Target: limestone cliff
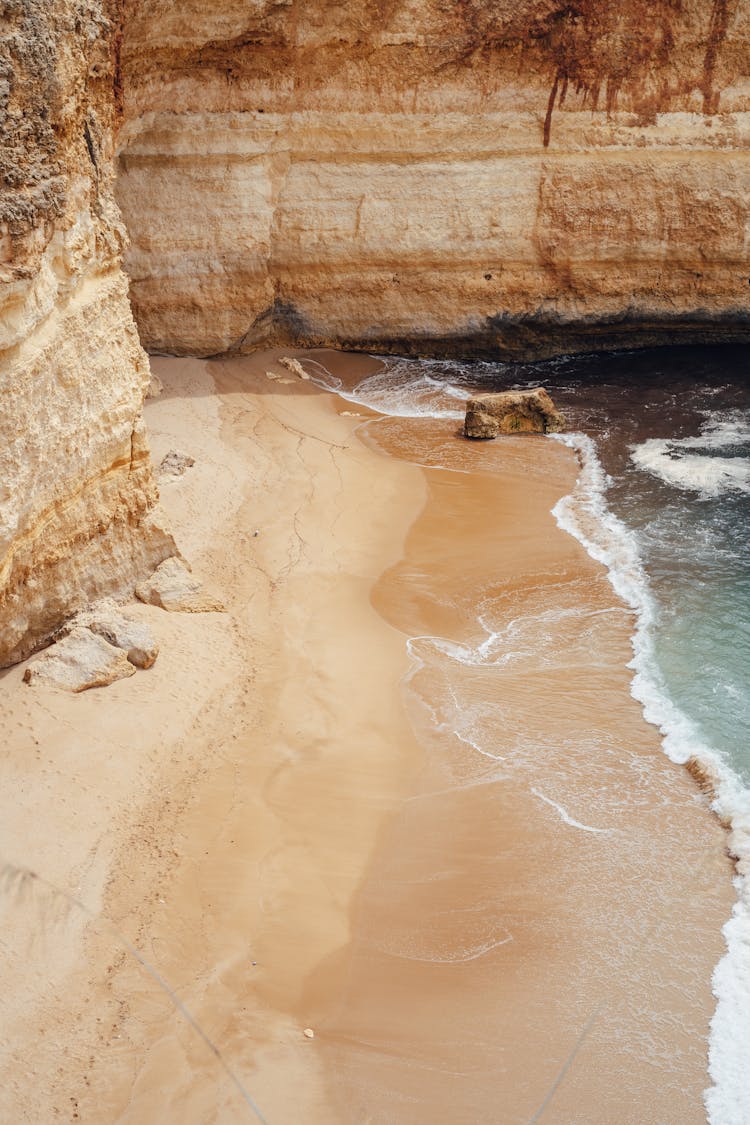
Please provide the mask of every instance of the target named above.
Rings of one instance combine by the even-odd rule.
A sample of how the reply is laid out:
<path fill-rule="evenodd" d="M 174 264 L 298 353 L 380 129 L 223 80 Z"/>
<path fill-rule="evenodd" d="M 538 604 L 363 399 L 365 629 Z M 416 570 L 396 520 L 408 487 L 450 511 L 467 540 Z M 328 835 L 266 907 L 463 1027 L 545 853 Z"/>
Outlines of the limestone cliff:
<path fill-rule="evenodd" d="M 140 415 L 149 370 L 131 315 L 121 261 L 125 233 L 112 194 L 114 133 L 119 109 L 119 14 L 116 3 L 103 0 L 5 0 L 0 6 L 0 667 L 19 659 L 43 643 L 64 618 L 98 595 L 128 590 L 161 559 L 174 553 L 172 539 L 153 519 L 156 496 Z"/>
<path fill-rule="evenodd" d="M 489 349 L 517 355 L 670 340 L 746 338 L 750 320 L 747 201 L 750 196 L 750 0 L 352 0 L 344 5 L 330 0 L 130 0 L 123 44 L 124 124 L 117 191 L 133 243 L 126 260 L 136 316 L 146 347 L 173 352 L 207 353 L 250 348 L 265 340 L 419 350 Z"/>

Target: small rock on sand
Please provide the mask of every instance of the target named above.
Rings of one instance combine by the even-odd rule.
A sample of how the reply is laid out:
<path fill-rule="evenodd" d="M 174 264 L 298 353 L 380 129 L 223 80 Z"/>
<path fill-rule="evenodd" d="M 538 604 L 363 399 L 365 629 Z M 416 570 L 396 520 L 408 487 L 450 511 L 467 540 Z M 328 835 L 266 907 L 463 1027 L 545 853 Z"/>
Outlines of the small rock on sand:
<path fill-rule="evenodd" d="M 171 612 L 225 612 L 225 607 L 217 599 L 203 592 L 201 584 L 192 574 L 185 561 L 174 556 L 163 561 L 150 578 L 139 584 L 135 591 L 137 597 L 147 604 L 155 605 Z"/>
<path fill-rule="evenodd" d="M 162 394 L 164 388 L 161 379 L 152 370 L 150 381 L 146 393 L 146 398 L 150 399 L 158 397 Z"/>
<path fill-rule="evenodd" d="M 101 636 L 82 626 L 77 626 L 64 638 L 50 647 L 36 660 L 26 668 L 23 678 L 26 683 L 40 682 L 65 690 L 77 693 L 95 687 L 106 686 L 120 679 L 133 675 L 136 669 L 123 650 L 112 645 Z"/>
<path fill-rule="evenodd" d="M 195 459 L 189 455 L 179 451 L 171 450 L 165 455 L 160 464 L 159 469 L 160 474 L 166 476 L 178 477 L 184 474 L 188 468 L 192 467 L 195 463 Z"/>
<path fill-rule="evenodd" d="M 306 1028 L 304 1031 L 304 1035 L 309 1039 L 313 1039 L 315 1036 L 314 1030 L 310 1028 Z"/>
<path fill-rule="evenodd" d="M 304 369 L 297 359 L 290 357 L 280 357 L 278 363 L 294 373 L 304 380 L 310 380 L 310 376 Z"/>

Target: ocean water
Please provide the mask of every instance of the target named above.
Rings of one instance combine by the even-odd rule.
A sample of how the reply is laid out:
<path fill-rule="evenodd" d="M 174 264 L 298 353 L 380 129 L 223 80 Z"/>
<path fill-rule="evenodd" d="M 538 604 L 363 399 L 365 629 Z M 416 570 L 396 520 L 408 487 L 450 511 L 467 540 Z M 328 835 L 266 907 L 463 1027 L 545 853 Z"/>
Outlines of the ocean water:
<path fill-rule="evenodd" d="M 697 758 L 714 783 L 716 811 L 733 824 L 729 847 L 737 857 L 737 904 L 724 930 L 728 951 L 715 970 L 713 986 L 717 1001 L 710 1039 L 711 1088 L 705 1093 L 708 1118 L 715 1125 L 746 1125 L 750 1120 L 750 896 L 745 878 L 750 860 L 750 385 L 747 348 L 667 348 L 563 359 L 526 365 L 384 357 L 382 369 L 354 386 L 345 386 L 312 360 L 306 363 L 316 382 L 391 418 L 462 419 L 464 399 L 472 391 L 545 385 L 568 420 L 569 432 L 556 438 L 575 449 L 581 468 L 575 490 L 553 510 L 557 521 L 606 567 L 616 593 L 634 612 L 632 693 L 663 737 L 663 749 L 675 763 Z M 552 630 L 541 613 L 518 621 L 478 615 L 482 633 L 472 644 L 456 645 L 443 638 L 413 638 L 409 645 L 416 677 L 428 662 L 453 661 L 480 669 L 500 663 L 553 660 L 560 647 L 543 643 Z M 488 770 L 502 772 L 504 762 L 493 760 L 483 728 L 504 720 L 483 698 L 452 700 L 447 677 L 443 712 L 428 716 L 435 729 L 449 729 L 471 751 L 464 764 L 466 785 Z M 562 805 L 540 791 L 537 796 L 579 829 L 591 833 L 608 831 L 594 807 L 574 816 Z M 577 620 L 574 641 L 583 645 L 600 623 L 593 620 L 583 628 Z"/>

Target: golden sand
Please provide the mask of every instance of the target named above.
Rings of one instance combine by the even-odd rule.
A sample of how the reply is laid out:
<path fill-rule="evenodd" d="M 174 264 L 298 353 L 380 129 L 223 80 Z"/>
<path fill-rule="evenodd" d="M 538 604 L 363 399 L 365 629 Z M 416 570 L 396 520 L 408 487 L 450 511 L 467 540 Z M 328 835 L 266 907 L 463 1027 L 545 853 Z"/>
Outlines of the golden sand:
<path fill-rule="evenodd" d="M 571 1122 L 702 1122 L 711 975 L 733 899 L 723 833 L 689 774 L 666 761 L 628 690 L 630 620 L 598 566 L 554 522 L 549 509 L 574 483 L 577 465 L 568 449 L 535 437 L 469 446 L 449 423 L 378 420 L 272 364 L 279 352 L 240 360 L 154 360 L 166 390 L 146 408 L 155 462 L 172 448 L 194 456 L 196 465 L 161 489 L 179 545 L 228 610 L 226 615 L 171 615 L 142 606 L 163 650 L 152 670 L 76 698 L 21 684 L 22 666 L 2 675 L 5 750 L 0 767 L 4 797 L 0 853 L 8 865 L 31 869 L 87 906 L 95 920 L 44 884 L 11 885 L 3 898 L 1 1117 L 8 1121 L 231 1123 L 254 1119 L 222 1059 L 273 1125 Z M 476 649 L 481 604 L 506 624 L 496 663 L 410 662 L 407 639 L 439 637 Z M 136 948 L 189 1010 L 199 1034 L 111 928 Z M 453 701 L 480 729 L 479 750 L 447 721 Z M 347 377 L 374 369 L 371 359 L 324 356 Z M 526 619 L 546 626 L 530 635 Z"/>

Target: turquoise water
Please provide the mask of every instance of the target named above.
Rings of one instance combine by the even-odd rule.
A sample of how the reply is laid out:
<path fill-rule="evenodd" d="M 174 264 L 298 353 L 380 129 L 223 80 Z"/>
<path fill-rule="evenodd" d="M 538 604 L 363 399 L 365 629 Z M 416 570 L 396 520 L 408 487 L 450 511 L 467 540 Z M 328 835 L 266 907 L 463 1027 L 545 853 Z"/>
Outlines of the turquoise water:
<path fill-rule="evenodd" d="M 696 739 L 718 754 L 750 786 L 750 386 L 746 350 L 734 348 L 652 351 L 561 362 L 547 380 L 574 427 L 593 437 L 599 458 L 610 479 L 605 495 L 607 505 L 633 535 L 647 583 L 652 615 L 648 625 L 652 643 L 654 690 L 664 690 L 686 719 L 685 738 Z"/>

